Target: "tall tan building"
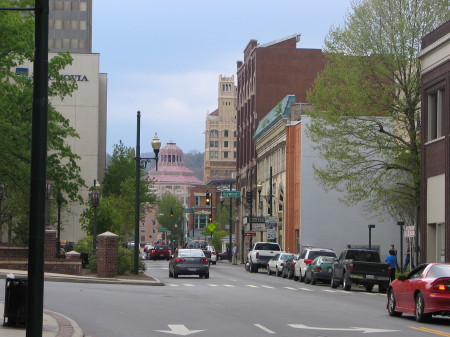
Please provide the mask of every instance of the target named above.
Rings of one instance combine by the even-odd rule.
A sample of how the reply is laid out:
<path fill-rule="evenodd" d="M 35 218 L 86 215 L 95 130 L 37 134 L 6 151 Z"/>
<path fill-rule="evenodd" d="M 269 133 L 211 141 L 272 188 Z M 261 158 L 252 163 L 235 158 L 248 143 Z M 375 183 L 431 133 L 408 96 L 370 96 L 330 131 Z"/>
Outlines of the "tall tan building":
<path fill-rule="evenodd" d="M 206 184 L 219 185 L 228 184 L 235 179 L 236 161 L 236 114 L 237 92 L 234 76 L 228 77 L 220 75 L 218 86 L 218 109 L 208 115 L 206 119 L 205 144 L 204 169 L 204 180 Z"/>

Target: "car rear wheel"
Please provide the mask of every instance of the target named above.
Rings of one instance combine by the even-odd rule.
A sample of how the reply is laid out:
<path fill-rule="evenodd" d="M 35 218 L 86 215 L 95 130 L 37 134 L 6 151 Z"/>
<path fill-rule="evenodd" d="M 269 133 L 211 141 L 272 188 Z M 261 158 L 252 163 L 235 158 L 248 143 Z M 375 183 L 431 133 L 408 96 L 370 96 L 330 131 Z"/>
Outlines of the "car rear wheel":
<path fill-rule="evenodd" d="M 350 278 L 346 275 L 344 273 L 343 280 L 343 286 L 344 290 L 349 291 L 351 288 L 352 283 L 351 282 Z"/>
<path fill-rule="evenodd" d="M 305 275 L 304 280 L 305 284 L 309 284 L 311 281 L 311 280 L 308 276 L 306 272 L 305 271 Z"/>
<path fill-rule="evenodd" d="M 418 293 L 415 298 L 415 312 L 414 310 L 415 320 L 418 322 L 423 322 L 427 321 L 430 317 L 432 315 L 426 314 L 424 313 L 425 307 L 425 303 L 423 297 L 421 293 Z"/>
<path fill-rule="evenodd" d="M 316 277 L 314 273 L 312 273 L 311 276 L 311 283 L 312 285 L 316 285 L 317 282 Z"/>
<path fill-rule="evenodd" d="M 209 273 L 205 273 L 207 274 L 204 274 L 204 278 L 206 279 L 209 279 Z"/>
<path fill-rule="evenodd" d="M 335 280 L 334 273 L 332 273 L 331 284 L 330 282 L 331 287 L 335 289 L 336 288 L 339 286 L 339 281 Z"/>
<path fill-rule="evenodd" d="M 270 275 L 273 273 L 271 271 L 268 264 L 267 267 L 267 274 Z"/>
<path fill-rule="evenodd" d="M 279 278 L 281 275 L 281 271 L 278 270 L 278 267 L 276 267 L 276 274 Z"/>
<path fill-rule="evenodd" d="M 292 279 L 293 277 L 292 271 L 290 268 L 288 271 L 287 277 L 288 279 Z"/>
<path fill-rule="evenodd" d="M 173 277 L 176 278 L 178 278 L 178 272 L 177 274 L 174 270 L 173 275 Z"/>
<path fill-rule="evenodd" d="M 401 312 L 395 311 L 396 305 L 396 303 L 394 293 L 392 289 L 391 289 L 388 294 L 388 302 L 387 306 L 388 312 L 389 315 L 395 317 L 399 317 L 403 314 Z"/>
<path fill-rule="evenodd" d="M 305 280 L 305 275 L 302 275 L 301 272 L 301 268 L 300 270 L 300 275 L 299 280 L 300 282 L 304 282 Z"/>
<path fill-rule="evenodd" d="M 372 292 L 373 288 L 373 285 L 366 285 L 365 288 L 366 292 Z"/>

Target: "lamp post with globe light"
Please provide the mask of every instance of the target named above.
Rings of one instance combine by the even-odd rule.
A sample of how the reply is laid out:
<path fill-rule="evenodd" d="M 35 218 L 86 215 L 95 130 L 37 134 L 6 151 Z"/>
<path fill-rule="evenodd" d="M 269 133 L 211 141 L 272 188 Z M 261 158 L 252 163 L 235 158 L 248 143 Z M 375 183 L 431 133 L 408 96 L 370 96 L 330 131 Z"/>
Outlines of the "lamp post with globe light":
<path fill-rule="evenodd" d="M 155 156 L 156 157 L 150 158 L 142 158 L 140 155 L 140 119 L 141 115 L 139 110 L 137 113 L 136 153 L 136 167 L 135 202 L 135 221 L 134 260 L 134 266 L 133 271 L 136 276 L 139 272 L 139 250 L 140 246 L 139 241 L 139 231 L 140 209 L 140 190 L 141 168 L 145 168 L 150 161 L 155 159 L 156 165 L 156 172 L 158 168 L 158 156 L 161 145 L 161 142 L 156 133 L 151 143 Z"/>

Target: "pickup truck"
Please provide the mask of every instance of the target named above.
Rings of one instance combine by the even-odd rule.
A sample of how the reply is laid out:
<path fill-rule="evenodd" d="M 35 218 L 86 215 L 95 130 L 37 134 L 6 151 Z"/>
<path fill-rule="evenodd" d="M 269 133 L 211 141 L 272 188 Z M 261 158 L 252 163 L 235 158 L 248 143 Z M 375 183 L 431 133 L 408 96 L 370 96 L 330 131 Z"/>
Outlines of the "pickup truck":
<path fill-rule="evenodd" d="M 278 253 L 281 249 L 278 243 L 268 242 L 256 242 L 252 244 L 252 245 L 247 257 L 248 270 L 253 273 L 257 273 L 259 268 L 266 268 L 268 261 Z"/>
<path fill-rule="evenodd" d="M 372 291 L 374 285 L 378 285 L 379 293 L 385 293 L 389 284 L 390 268 L 388 263 L 381 262 L 378 252 L 364 249 L 348 249 L 341 252 L 339 258 L 336 258 L 332 269 L 331 287 L 336 288 L 342 283 L 344 290 L 350 290 L 353 283 L 363 285 L 368 292 Z"/>

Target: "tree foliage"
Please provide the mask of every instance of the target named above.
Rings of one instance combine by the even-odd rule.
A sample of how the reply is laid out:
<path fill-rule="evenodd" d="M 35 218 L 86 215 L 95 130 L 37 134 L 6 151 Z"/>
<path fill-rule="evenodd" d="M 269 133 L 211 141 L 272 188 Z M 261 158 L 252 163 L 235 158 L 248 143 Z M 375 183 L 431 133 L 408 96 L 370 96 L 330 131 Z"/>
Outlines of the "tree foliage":
<path fill-rule="evenodd" d="M 101 185 L 100 201 L 97 210 L 97 234 L 109 231 L 118 235 L 121 241 L 126 241 L 134 237 L 135 223 L 136 187 L 136 163 L 134 149 L 126 147 L 121 141 L 114 148 L 113 154 L 106 170 L 104 179 Z M 154 204 L 156 198 L 150 191 L 150 182 L 145 179 L 145 175 L 141 169 L 140 192 L 140 214 L 142 214 Z M 82 215 L 81 220 L 83 229 L 87 234 L 93 235 L 94 211 L 91 199 L 89 201 L 89 206 Z"/>
<path fill-rule="evenodd" d="M 421 38 L 448 19 L 450 0 L 361 0 L 352 2 L 352 8 L 341 27 L 332 27 L 325 41 L 326 67 L 315 81 L 314 88 L 308 94 L 308 101 L 315 106 L 311 114 L 311 123 L 308 133 L 327 165 L 315 167 L 316 178 L 328 190 L 333 189 L 346 193 L 342 201 L 348 204 L 363 202 L 368 212 L 381 216 L 389 215 L 399 220 L 415 221 L 419 203 L 420 175 L 420 63 L 416 57 L 421 47 Z"/>
<path fill-rule="evenodd" d="M 26 241 L 29 207 L 29 193 L 31 154 L 33 81 L 32 74 L 23 74 L 15 70 L 23 64 L 33 61 L 34 53 L 34 17 L 32 11 L 19 12 L 15 11 L 0 11 L 0 90 L 0 141 L 2 145 L 0 149 L 0 181 L 5 187 L 5 196 L 2 201 L 1 224 L 5 224 L 16 233 L 20 241 Z M 72 58 L 69 53 L 60 53 L 49 60 L 49 74 L 52 79 L 49 83 L 48 130 L 48 140 L 47 179 L 52 182 L 53 199 L 59 192 L 65 201 L 82 201 L 78 191 L 85 184 L 80 174 L 80 169 L 77 163 L 80 157 L 72 151 L 66 140 L 78 137 L 77 133 L 68 120 L 52 106 L 52 100 L 62 100 L 78 88 L 74 79 L 65 79 L 59 74 L 64 68 L 72 63 Z M 0 0 L 0 7 L 22 7 L 27 6 L 34 7 L 34 1 L 29 0 L 13 1 Z"/>
<path fill-rule="evenodd" d="M 169 192 L 165 192 L 161 197 L 157 204 L 157 210 L 158 214 L 156 218 L 159 224 L 163 227 L 167 229 L 171 234 L 169 240 L 180 240 L 182 233 L 182 228 L 184 224 L 185 220 L 184 215 L 184 208 L 182 203 L 176 196 Z"/>

